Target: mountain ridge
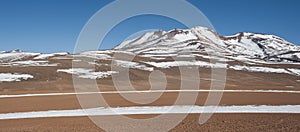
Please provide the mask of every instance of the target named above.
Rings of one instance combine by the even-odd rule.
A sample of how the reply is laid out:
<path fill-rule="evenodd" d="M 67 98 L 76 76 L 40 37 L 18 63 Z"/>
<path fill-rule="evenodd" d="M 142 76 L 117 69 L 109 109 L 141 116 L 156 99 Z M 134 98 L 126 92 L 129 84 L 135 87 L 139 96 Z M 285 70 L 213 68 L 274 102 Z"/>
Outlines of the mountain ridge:
<path fill-rule="evenodd" d="M 279 61 L 289 61 L 300 62 L 300 46 L 292 43 L 278 36 L 274 35 L 258 33 L 241 32 L 230 36 L 221 36 L 216 32 L 210 29 L 203 27 L 195 27 L 190 29 L 176 29 L 168 31 L 164 31 L 160 30 L 159 31 L 149 32 L 135 39 L 126 41 L 115 47 L 114 50 L 123 50 L 138 53 L 142 53 L 146 51 L 154 50 L 153 47 L 158 46 L 161 48 L 166 46 L 170 48 L 179 48 L 188 49 L 193 51 L 206 50 L 211 50 L 215 52 L 220 52 L 225 51 L 225 54 L 235 55 L 246 55 L 250 57 L 254 57 L 272 61 L 272 60 Z M 289 54 L 291 54 L 289 55 L 293 57 L 281 57 L 281 55 Z"/>
<path fill-rule="evenodd" d="M 169 31 L 157 30 L 159 31 L 148 32 L 143 35 L 133 39 L 125 41 L 111 50 L 106 50 L 104 51 L 121 52 L 128 52 L 136 54 L 140 54 L 143 56 L 149 56 L 153 58 L 159 59 L 159 56 L 164 57 L 175 55 L 183 51 L 199 53 L 194 55 L 198 56 L 200 54 L 205 56 L 209 52 L 218 53 L 222 53 L 221 56 L 225 59 L 232 59 L 240 61 L 245 61 L 255 62 L 259 61 L 264 63 L 271 62 L 275 62 L 300 63 L 300 46 L 294 44 L 278 36 L 268 34 L 256 33 L 242 32 L 229 36 L 222 36 L 213 30 L 203 27 L 198 26 L 190 29 L 174 29 Z M 0 62 L 5 62 L 22 60 L 27 59 L 45 59 L 57 56 L 69 55 L 69 53 L 58 53 L 48 54 L 24 52 L 21 50 L 13 50 L 11 51 L 6 51 L 0 52 Z M 79 54 L 84 54 L 88 51 Z"/>

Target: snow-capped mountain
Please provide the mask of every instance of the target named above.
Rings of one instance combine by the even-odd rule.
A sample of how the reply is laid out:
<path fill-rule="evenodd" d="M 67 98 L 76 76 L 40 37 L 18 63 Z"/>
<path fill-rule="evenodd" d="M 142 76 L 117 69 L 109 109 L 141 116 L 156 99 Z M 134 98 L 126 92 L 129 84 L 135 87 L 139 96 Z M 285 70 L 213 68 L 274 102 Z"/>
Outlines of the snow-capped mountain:
<path fill-rule="evenodd" d="M 163 53 L 177 53 L 186 50 L 190 50 L 196 52 L 208 52 L 223 53 L 227 56 L 237 57 L 240 56 L 244 57 L 249 58 L 261 59 L 266 61 L 293 62 L 300 62 L 300 47 L 293 44 L 277 36 L 273 35 L 250 33 L 242 32 L 232 36 L 222 36 L 214 31 L 204 27 L 194 27 L 194 28 L 183 30 L 177 29 L 169 31 L 161 31 L 149 32 L 138 38 L 131 40 L 126 41 L 122 43 L 118 46 L 113 49 L 119 50 L 145 54 L 154 53 L 160 54 Z"/>
<path fill-rule="evenodd" d="M 20 60 L 29 59 L 35 56 L 40 55 L 40 53 L 33 53 L 18 51 L 9 51 L 11 52 L 6 52 L 0 53 L 0 62 L 9 62 L 16 61 Z"/>
<path fill-rule="evenodd" d="M 209 87 L 211 75 L 211 68 L 221 69 L 226 70 L 227 87 L 249 87 L 258 86 L 266 88 L 275 87 L 282 89 L 287 88 L 300 88 L 300 70 L 299 65 L 300 51 L 299 47 L 279 37 L 272 35 L 249 33 L 240 33 L 230 36 L 221 36 L 214 31 L 203 27 L 197 27 L 184 30 L 177 29 L 169 31 L 161 31 L 149 32 L 135 39 L 126 41 L 111 50 L 97 51 L 86 51 L 78 54 L 58 53 L 47 54 L 24 52 L 17 50 L 0 53 L 0 72 L 2 79 L 0 76 L 0 83 L 5 82 L 28 81 L 28 88 L 35 87 L 42 82 L 52 83 L 46 86 L 50 88 L 65 86 L 65 82 L 71 82 L 73 77 L 77 77 L 83 79 L 94 79 L 103 80 L 106 86 L 112 87 L 111 77 L 122 75 L 128 69 L 130 79 L 143 85 L 149 82 L 149 74 L 157 70 L 165 73 L 168 80 L 172 80 L 169 87 L 178 87 L 181 77 L 180 67 L 198 68 L 201 75 L 201 80 L 204 87 Z M 13 88 L 16 86 L 7 84 L 7 87 Z M 68 86 L 72 89 L 72 82 Z"/>
<path fill-rule="evenodd" d="M 13 50 L 11 51 L 6 51 L 0 52 L 0 62 L 2 63 L 18 61 L 25 60 L 32 60 L 30 59 L 39 60 L 46 59 L 51 57 L 58 56 L 62 56 L 70 54 L 66 52 L 60 53 L 45 54 L 39 53 L 24 52 L 21 50 Z"/>
<path fill-rule="evenodd" d="M 109 73 L 118 73 L 118 71 L 113 71 L 112 66 L 127 68 L 146 72 L 150 72 L 157 68 L 167 70 L 170 68 L 182 66 L 196 66 L 200 68 L 225 68 L 229 70 L 244 72 L 268 73 L 285 74 L 295 76 L 300 76 L 300 69 L 298 68 L 300 64 L 300 47 L 289 42 L 277 36 L 271 35 L 251 33 L 242 32 L 231 36 L 222 36 L 214 31 L 204 27 L 194 27 L 194 28 L 182 30 L 176 29 L 169 31 L 159 31 L 149 32 L 137 38 L 123 42 L 112 50 L 98 51 L 88 51 L 77 54 L 61 53 L 57 53 L 47 54 L 24 52 L 20 50 L 16 50 L 0 53 L 0 68 L 11 67 L 42 67 L 52 69 L 58 69 L 59 73 L 64 72 L 71 74 L 80 74 L 80 76 L 95 78 L 102 75 L 106 75 Z M 83 65 L 95 65 L 99 71 L 93 71 L 93 69 L 72 69 L 72 63 Z M 123 58 L 126 56 L 135 56 L 134 60 L 131 61 Z M 186 59 L 189 57 L 195 58 L 192 60 Z M 121 57 L 115 54 L 120 53 Z M 210 60 L 217 60 L 217 63 Z M 183 58 L 180 60 L 173 58 Z M 58 68 L 64 68 L 59 70 Z"/>
<path fill-rule="evenodd" d="M 209 52 L 218 53 L 222 53 L 221 58 L 228 60 L 233 60 L 251 63 L 270 63 L 268 62 L 277 63 L 285 62 L 292 63 L 296 63 L 300 62 L 300 47 L 285 40 L 284 39 L 274 35 L 241 32 L 231 36 L 222 36 L 210 29 L 203 27 L 194 27 L 194 28 L 182 30 L 180 29 L 176 29 L 169 31 L 159 31 L 149 32 L 137 38 L 123 42 L 113 49 L 105 52 L 129 52 L 138 54 L 142 57 L 150 57 L 153 59 L 162 59 L 168 57 L 176 57 L 185 56 L 178 54 L 183 51 L 192 51 L 194 56 L 209 58 L 207 54 Z M 47 54 L 24 52 L 20 50 L 11 50 L 13 51 L 0 52 L 0 62 L 10 62 L 24 60 L 41 60 L 48 59 L 53 57 L 70 55 L 67 53 L 59 53 Z M 80 53 L 83 56 L 98 56 L 93 51 Z M 105 58 L 110 58 L 106 56 Z"/>

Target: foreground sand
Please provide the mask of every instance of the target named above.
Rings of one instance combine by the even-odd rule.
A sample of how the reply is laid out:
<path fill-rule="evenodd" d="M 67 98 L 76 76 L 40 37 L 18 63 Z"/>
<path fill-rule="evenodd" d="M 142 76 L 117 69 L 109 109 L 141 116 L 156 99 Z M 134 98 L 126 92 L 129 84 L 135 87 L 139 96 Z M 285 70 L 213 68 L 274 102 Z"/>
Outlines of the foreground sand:
<path fill-rule="evenodd" d="M 300 130 L 300 125 L 299 127 L 300 119 L 300 114 L 214 114 L 208 122 L 203 125 L 198 125 L 198 120 L 199 114 L 191 114 L 187 118 L 171 131 L 177 132 L 188 131 L 247 131 L 251 132 L 256 131 L 288 131 L 295 132 Z M 84 131 L 91 132 L 100 131 L 104 131 L 96 126 L 88 117 L 72 117 L 68 118 L 50 118 L 30 119 L 8 120 L 0 121 L 1 132 L 12 131 L 24 132 L 31 131 L 38 131 L 45 132 L 52 131 L 56 132 L 69 131 Z M 134 118 L 150 118 L 152 115 L 136 115 L 130 117 Z"/>
<path fill-rule="evenodd" d="M 241 114 L 235 113 L 237 114 L 214 114 L 210 120 L 203 125 L 199 125 L 198 122 L 199 114 L 190 114 L 187 118 L 171 131 L 240 131 L 299 131 L 300 129 L 299 122 L 300 124 L 300 114 Z M 24 119 L 4 120 L 0 120 L 0 131 L 7 132 L 24 132 L 39 131 L 44 132 L 52 131 L 56 132 L 69 131 L 105 131 L 98 127 L 87 117 L 60 117 L 56 118 L 46 118 Z M 80 105 L 75 95 L 64 95 L 62 96 L 29 97 L 11 98 L 4 98 L 0 99 L 0 114 L 15 112 L 46 111 L 49 110 L 58 110 L 79 109 Z M 300 98 L 299 93 L 224 93 L 220 105 L 296 105 L 300 104 Z M 131 103 L 123 99 L 117 94 L 105 94 L 104 96 L 112 107 L 125 106 L 138 106 L 137 104 Z M 149 104 L 151 106 L 163 106 L 172 105 L 179 93 L 165 93 L 161 98 L 153 103 Z M 207 97 L 207 93 L 199 93 L 196 105 L 202 105 Z M 131 115 L 128 117 L 137 118 L 150 118 L 156 115 Z M 67 93 L 71 91 L 63 91 Z M 140 96 L 140 94 L 136 94 L 136 96 Z M 129 125 L 127 129 L 131 129 Z"/>
<path fill-rule="evenodd" d="M 65 95 L 61 96 L 52 96 L 32 97 L 10 98 L 4 98 L 0 99 L 0 104 L 1 108 L 0 110 L 0 114 L 6 113 L 19 112 L 41 111 L 54 110 L 65 110 L 80 109 L 81 107 L 75 95 Z M 225 106 L 240 105 L 300 105 L 300 98 L 299 93 L 224 93 L 222 97 L 221 101 L 219 105 Z M 118 94 L 104 94 L 105 100 L 108 103 L 110 107 L 117 107 L 140 106 L 169 106 L 174 105 L 175 100 L 177 99 L 178 93 L 166 93 L 158 99 L 152 103 L 143 105 L 134 103 L 127 100 Z M 199 93 L 198 97 L 195 104 L 201 106 L 205 103 L 208 93 Z M 189 105 L 192 101 L 187 97 L 198 93 L 183 93 L 183 95 L 186 95 L 185 101 L 177 105 Z M 151 97 L 152 93 L 148 93 L 144 95 L 140 94 L 129 94 L 135 96 L 146 96 L 142 99 L 147 99 L 147 95 Z M 100 107 L 99 105 L 95 105 L 94 107 Z M 89 95 L 83 95 L 87 97 L 91 95 Z"/>
<path fill-rule="evenodd" d="M 240 114 L 215 114 L 205 125 L 199 125 L 198 120 L 199 114 L 191 114 L 181 123 L 171 131 L 264 131 L 299 131 L 300 114 Z M 4 82 L 0 83 L 0 95 L 34 94 L 35 93 L 57 93 L 74 92 L 74 88 L 71 75 L 63 73 L 57 73 L 57 69 L 69 69 L 72 62 L 64 60 L 53 60 L 53 63 L 61 63 L 62 65 L 58 67 L 26 67 L 22 68 L 16 67 L 0 67 L 1 72 L 16 73 L 27 73 L 35 76 L 35 78 L 27 81 L 17 82 Z M 264 73 L 248 72 L 228 70 L 226 82 L 226 90 L 275 90 L 300 91 L 300 87 L 299 76 L 284 74 Z M 87 117 L 60 117 L 56 118 L 19 119 L 13 120 L 0 120 L 0 132 L 19 132 L 52 131 L 57 132 L 72 131 L 104 131 L 99 128 Z M 46 96 L 32 97 L 10 98 L 0 98 L 0 114 L 16 112 L 47 111 L 48 110 L 65 110 L 80 109 L 81 107 L 75 95 L 64 95 L 62 96 Z M 220 105 L 224 106 L 239 105 L 300 105 L 300 93 L 240 93 L 224 93 Z M 150 73 L 143 71 L 131 70 L 130 79 L 137 90 L 149 90 L 148 75 Z M 104 97 L 111 107 L 130 106 L 141 106 L 140 104 L 136 104 L 129 101 L 116 94 L 105 94 Z M 180 87 L 179 71 L 174 68 L 160 69 L 167 74 L 168 82 L 167 89 L 175 89 Z M 146 106 L 164 106 L 173 105 L 179 93 L 164 93 L 159 99 Z M 209 89 L 211 81 L 210 78 L 210 70 L 203 68 L 201 70 L 200 89 Z M 97 81 L 102 91 L 111 91 L 115 90 L 111 78 L 103 79 Z M 203 105 L 207 98 L 208 93 L 200 92 L 195 105 Z M 152 115 L 132 115 L 129 117 L 140 118 L 148 118 Z M 130 94 L 137 97 L 148 97 L 140 93 Z M 181 104 L 185 105 L 189 104 L 188 98 Z M 192 94 L 197 93 L 186 93 L 187 97 Z M 292 65 L 291 67 L 297 68 L 297 66 Z M 151 93 L 147 94 L 151 97 Z"/>

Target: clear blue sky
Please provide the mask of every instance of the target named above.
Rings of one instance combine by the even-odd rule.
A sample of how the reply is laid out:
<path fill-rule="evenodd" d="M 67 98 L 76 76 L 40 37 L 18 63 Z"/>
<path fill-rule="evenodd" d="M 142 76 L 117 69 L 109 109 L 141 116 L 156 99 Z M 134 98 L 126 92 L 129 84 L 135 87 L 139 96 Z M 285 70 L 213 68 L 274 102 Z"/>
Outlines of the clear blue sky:
<path fill-rule="evenodd" d="M 85 24 L 94 13 L 110 2 L 109 0 L 0 0 L 0 50 L 6 50 L 20 49 L 26 51 L 47 53 L 64 51 L 73 52 L 77 37 Z M 201 10 L 207 16 L 214 26 L 217 31 L 222 35 L 229 35 L 243 31 L 263 33 L 274 34 L 280 36 L 293 43 L 300 44 L 300 0 L 187 0 Z M 131 34 L 140 30 L 147 29 L 160 29 L 169 30 L 175 28 L 184 28 L 184 26 L 172 20 L 157 16 L 140 16 L 125 21 L 116 27 L 105 39 L 101 48 L 106 49 L 111 48 L 118 44 Z"/>

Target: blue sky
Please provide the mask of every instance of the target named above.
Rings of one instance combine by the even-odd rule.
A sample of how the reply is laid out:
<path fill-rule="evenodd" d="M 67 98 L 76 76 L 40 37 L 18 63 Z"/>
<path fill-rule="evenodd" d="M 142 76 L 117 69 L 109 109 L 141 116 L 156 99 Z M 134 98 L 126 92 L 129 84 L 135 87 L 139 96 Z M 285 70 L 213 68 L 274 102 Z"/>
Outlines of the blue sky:
<path fill-rule="evenodd" d="M 76 40 L 82 28 L 92 15 L 111 1 L 107 0 L 0 0 L 0 50 L 6 50 L 20 49 L 26 51 L 47 53 L 64 51 L 73 52 Z M 243 31 L 252 32 L 274 34 L 284 38 L 292 43 L 300 44 L 300 0 L 242 0 L 187 0 L 202 11 L 212 23 L 217 31 L 222 35 L 231 35 L 235 33 Z M 146 29 L 157 29 L 170 30 L 174 28 L 185 28 L 185 26 L 173 20 L 158 16 L 148 15 L 150 16 L 141 16 L 132 18 L 123 22 L 110 32 L 103 42 L 102 49 L 108 49 L 117 45 L 130 35 L 135 32 Z"/>

